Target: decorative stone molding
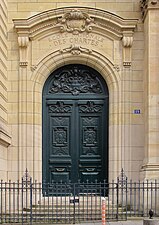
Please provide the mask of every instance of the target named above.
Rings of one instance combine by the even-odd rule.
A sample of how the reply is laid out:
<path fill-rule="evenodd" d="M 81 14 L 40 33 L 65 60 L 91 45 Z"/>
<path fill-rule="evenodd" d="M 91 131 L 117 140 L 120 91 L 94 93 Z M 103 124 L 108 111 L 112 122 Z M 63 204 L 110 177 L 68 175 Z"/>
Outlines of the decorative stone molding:
<path fill-rule="evenodd" d="M 60 50 L 60 54 L 61 53 L 69 52 L 74 55 L 78 55 L 82 53 L 80 52 L 88 53 L 88 54 L 92 53 L 92 50 L 79 46 L 75 45 L 71 45 L 70 47 L 63 49 Z"/>
<path fill-rule="evenodd" d="M 120 66 L 117 64 L 116 65 L 115 63 L 114 68 L 118 73 L 120 70 Z"/>
<path fill-rule="evenodd" d="M 122 39 L 123 47 L 123 66 L 126 67 L 130 67 L 131 65 L 131 48 L 133 43 L 133 39 L 132 34 L 125 34 Z M 130 36 L 127 36 L 128 35 Z"/>
<path fill-rule="evenodd" d="M 142 165 L 141 170 L 142 171 L 159 171 L 159 164 L 155 163 L 151 164 L 153 163 L 150 163 Z"/>
<path fill-rule="evenodd" d="M 140 6 L 143 18 L 144 19 L 146 15 L 148 10 L 151 9 L 158 8 L 159 10 L 159 0 L 140 0 Z"/>
<path fill-rule="evenodd" d="M 131 67 L 132 63 L 130 62 L 124 61 L 123 64 L 124 67 Z"/>
<path fill-rule="evenodd" d="M 125 47 L 132 47 L 133 39 L 133 37 L 128 37 L 124 36 L 122 39 L 123 45 Z"/>
<path fill-rule="evenodd" d="M 27 52 L 28 51 L 29 37 L 27 36 L 20 36 L 19 35 L 18 40 L 20 55 L 20 66 L 25 67 L 28 65 Z"/>
<path fill-rule="evenodd" d="M 118 16 L 109 12 L 100 10 L 93 8 L 89 8 L 79 7 L 76 9 L 73 7 L 68 8 L 54 9 L 40 13 L 27 19 L 15 19 L 13 20 L 15 28 L 17 29 L 17 33 L 21 34 L 22 33 L 28 33 L 30 40 L 39 39 L 45 37 L 47 33 L 49 35 L 55 32 L 57 33 L 59 28 L 59 31 L 72 33 L 74 35 L 84 32 L 99 32 L 99 28 L 104 36 L 104 33 L 108 34 L 112 37 L 116 38 L 121 39 L 123 35 L 123 32 L 127 31 L 131 31 L 133 32 L 135 28 L 137 23 L 137 19 L 125 19 Z"/>
<path fill-rule="evenodd" d="M 18 39 L 20 50 L 20 66 L 27 66 L 27 54 L 29 41 L 40 40 L 48 36 L 56 34 L 60 32 L 65 32 L 70 33 L 73 35 L 77 35 L 81 33 L 89 33 L 87 32 L 97 33 L 102 35 L 102 37 L 110 37 L 111 40 L 122 40 L 123 44 L 123 62 L 124 66 L 131 66 L 131 48 L 133 41 L 133 34 L 137 23 L 137 19 L 125 19 L 118 16 L 109 12 L 96 9 L 92 8 L 87 8 L 81 7 L 75 8 L 68 8 L 54 9 L 40 13 L 27 19 L 17 19 L 13 20 L 16 29 L 18 34 Z M 79 46 L 71 46 L 64 49 L 60 53 L 69 52 L 74 55 L 78 55 L 84 52 L 89 54 L 92 50 Z"/>
<path fill-rule="evenodd" d="M 10 145 L 11 145 L 11 139 L 10 135 L 8 135 L 5 131 L 0 128 L 0 145 L 4 145 L 2 146 L 7 147 Z"/>
<path fill-rule="evenodd" d="M 37 65 L 32 65 L 31 68 L 32 73 L 33 72 L 37 69 Z"/>
<path fill-rule="evenodd" d="M 87 13 L 81 12 L 80 10 L 76 9 L 75 10 L 71 10 L 71 11 L 66 13 L 60 18 L 58 20 L 59 23 L 57 25 L 61 26 L 60 27 L 61 32 L 69 32 L 75 35 L 79 34 L 80 33 L 85 31 L 87 32 L 91 32 L 92 30 L 91 22 L 92 24 L 94 21 L 94 19 L 90 17 Z"/>

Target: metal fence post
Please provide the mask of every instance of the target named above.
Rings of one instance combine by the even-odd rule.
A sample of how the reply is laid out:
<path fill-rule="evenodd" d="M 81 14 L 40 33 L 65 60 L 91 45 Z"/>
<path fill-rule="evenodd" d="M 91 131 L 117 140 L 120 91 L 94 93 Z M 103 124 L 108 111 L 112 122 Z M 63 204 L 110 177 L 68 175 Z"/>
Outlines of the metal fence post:
<path fill-rule="evenodd" d="M 73 200 L 74 198 L 73 202 L 74 212 L 73 220 L 73 224 L 75 224 L 76 217 L 75 216 L 75 197 L 76 193 L 75 182 L 73 185 Z"/>
<path fill-rule="evenodd" d="M 116 218 L 118 222 L 118 212 L 119 208 L 118 210 L 119 204 L 119 179 L 118 177 L 116 187 L 117 191 L 116 189 L 117 193 L 117 213 Z"/>
<path fill-rule="evenodd" d="M 32 225 L 32 178 L 30 176 L 30 224 Z"/>
<path fill-rule="evenodd" d="M 3 181 L 1 179 L 1 190 L 0 188 L 1 192 L 1 225 L 3 221 L 2 214 L 3 216 L 3 194 L 2 193 L 3 189 L 2 185 L 3 187 Z"/>
<path fill-rule="evenodd" d="M 126 188 L 125 192 L 126 191 L 126 221 L 127 219 L 127 215 L 128 207 L 127 209 L 128 204 L 127 203 L 128 203 L 127 199 L 128 201 L 128 195 L 127 197 L 128 193 L 128 189 L 127 185 L 128 187 L 127 178 L 126 176 L 126 187 L 124 188 Z"/>
<path fill-rule="evenodd" d="M 22 179 L 22 184 L 20 185 L 22 185 L 21 189 L 22 193 L 22 200 L 21 198 L 22 204 L 21 202 L 22 206 L 22 225 L 24 224 L 23 221 L 23 209 L 24 211 L 23 202 L 23 177 Z"/>

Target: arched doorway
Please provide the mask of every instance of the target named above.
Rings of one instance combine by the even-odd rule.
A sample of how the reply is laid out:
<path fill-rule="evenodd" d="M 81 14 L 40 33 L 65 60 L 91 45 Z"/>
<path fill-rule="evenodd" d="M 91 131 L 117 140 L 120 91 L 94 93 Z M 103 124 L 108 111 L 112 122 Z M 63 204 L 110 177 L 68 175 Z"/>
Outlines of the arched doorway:
<path fill-rule="evenodd" d="M 101 75 L 97 71 L 87 66 L 78 64 L 74 64 L 61 67 L 52 73 L 46 81 L 43 90 L 43 170 L 43 180 L 48 183 L 55 182 L 70 182 L 75 183 L 79 181 L 83 182 L 88 181 L 92 182 L 96 180 L 101 181 L 104 179 L 108 180 L 108 118 L 109 96 L 107 85 Z"/>

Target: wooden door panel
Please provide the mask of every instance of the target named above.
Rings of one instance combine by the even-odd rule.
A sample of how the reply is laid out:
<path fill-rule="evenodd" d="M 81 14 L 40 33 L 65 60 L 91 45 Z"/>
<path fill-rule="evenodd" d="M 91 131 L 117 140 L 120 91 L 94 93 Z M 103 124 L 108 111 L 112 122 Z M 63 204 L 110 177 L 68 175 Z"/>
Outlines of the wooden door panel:
<path fill-rule="evenodd" d="M 92 100 L 86 101 L 82 100 L 84 101 L 79 101 L 79 118 L 80 124 L 79 122 L 80 138 L 80 146 L 79 167 L 80 179 L 83 183 L 84 182 L 88 180 L 92 182 L 96 180 L 100 181 L 102 178 L 101 170 L 102 168 L 103 146 L 102 144 L 103 142 L 103 110 L 104 110 L 103 105 L 103 101 L 99 101 Z"/>
<path fill-rule="evenodd" d="M 93 182 L 96 180 L 101 181 L 108 178 L 108 107 L 109 95 L 107 86 L 101 75 L 93 69 L 84 65 L 75 64 L 73 65 L 67 65 L 56 70 L 49 76 L 44 86 L 43 93 L 43 180 L 48 183 L 57 182 L 69 182 L 76 183 L 80 179 L 81 182 L 88 180 Z"/>
<path fill-rule="evenodd" d="M 48 168 L 49 182 L 53 182 L 51 181 L 57 182 L 61 181 L 63 182 L 67 182 L 72 178 L 70 177 L 72 161 L 71 156 L 71 143 L 70 138 L 71 132 L 71 128 L 72 120 L 71 122 L 72 110 L 72 105 L 70 102 L 66 101 L 50 101 L 52 102 L 48 102 L 49 118 L 49 128 L 50 126 L 49 135 L 49 151 L 50 149 L 48 156 Z"/>

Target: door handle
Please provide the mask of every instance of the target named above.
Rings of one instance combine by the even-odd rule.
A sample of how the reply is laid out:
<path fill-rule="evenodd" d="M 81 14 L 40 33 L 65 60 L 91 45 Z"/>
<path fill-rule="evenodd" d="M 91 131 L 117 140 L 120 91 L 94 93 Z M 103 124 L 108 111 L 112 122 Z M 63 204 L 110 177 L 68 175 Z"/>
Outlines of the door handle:
<path fill-rule="evenodd" d="M 92 172 L 96 169 L 94 168 L 86 168 L 86 171 L 91 172 Z"/>
<path fill-rule="evenodd" d="M 66 169 L 64 168 L 56 168 L 56 171 L 58 172 L 62 172 Z"/>

